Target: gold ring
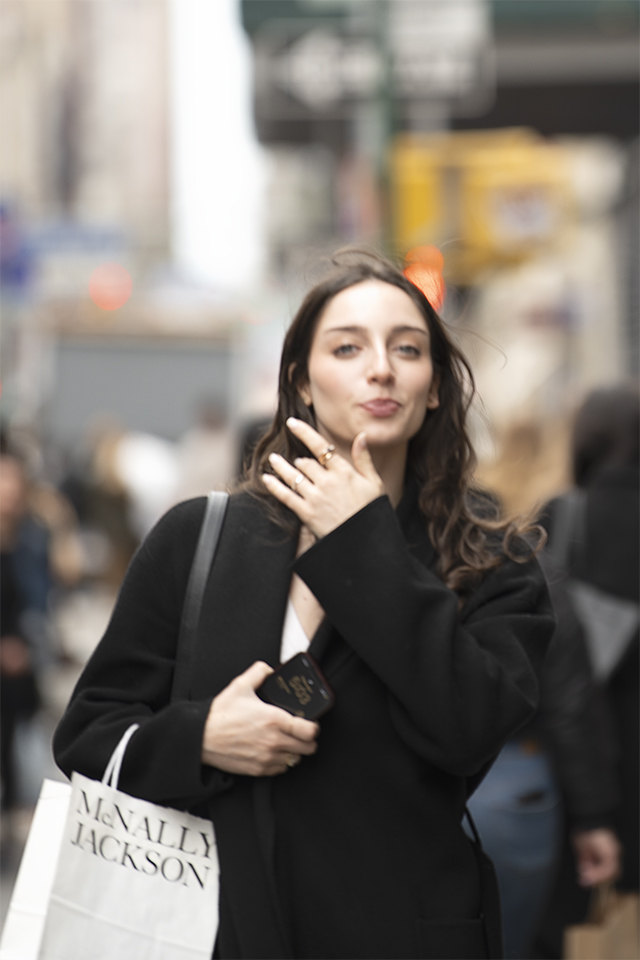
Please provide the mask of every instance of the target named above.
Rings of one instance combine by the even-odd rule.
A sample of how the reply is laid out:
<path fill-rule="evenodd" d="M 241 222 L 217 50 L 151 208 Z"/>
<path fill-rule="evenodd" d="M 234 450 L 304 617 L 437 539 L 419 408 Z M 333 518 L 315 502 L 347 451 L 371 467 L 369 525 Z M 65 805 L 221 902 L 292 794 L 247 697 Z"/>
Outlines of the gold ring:
<path fill-rule="evenodd" d="M 332 457 L 335 450 L 335 445 L 329 444 L 327 447 L 317 458 L 319 463 L 324 466 Z"/>
<path fill-rule="evenodd" d="M 295 767 L 300 761 L 301 757 L 293 754 L 289 754 L 285 762 L 288 767 L 291 768 Z"/>
<path fill-rule="evenodd" d="M 297 492 L 298 485 L 302 482 L 305 478 L 304 474 L 299 473 L 294 479 L 291 485 L 291 489 L 295 492 Z"/>

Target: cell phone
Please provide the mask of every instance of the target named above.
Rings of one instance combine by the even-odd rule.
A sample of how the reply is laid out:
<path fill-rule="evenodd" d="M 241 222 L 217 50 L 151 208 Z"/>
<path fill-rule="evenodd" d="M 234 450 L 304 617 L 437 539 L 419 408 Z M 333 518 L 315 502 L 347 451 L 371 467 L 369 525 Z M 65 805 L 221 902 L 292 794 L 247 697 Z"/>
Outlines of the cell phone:
<path fill-rule="evenodd" d="M 307 653 L 299 653 L 283 664 L 268 677 L 256 691 L 257 695 L 264 701 L 282 708 L 294 715 L 311 720 L 319 718 L 333 706 L 335 699 L 333 692 L 311 655 Z"/>

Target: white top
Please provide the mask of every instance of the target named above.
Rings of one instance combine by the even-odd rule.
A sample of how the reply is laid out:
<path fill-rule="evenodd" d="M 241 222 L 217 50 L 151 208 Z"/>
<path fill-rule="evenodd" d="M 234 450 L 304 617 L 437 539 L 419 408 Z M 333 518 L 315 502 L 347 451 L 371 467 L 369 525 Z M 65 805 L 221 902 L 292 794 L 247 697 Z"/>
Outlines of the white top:
<path fill-rule="evenodd" d="M 284 663 L 296 654 L 302 652 L 307 651 L 310 645 L 310 641 L 305 632 L 301 624 L 291 600 L 289 598 L 285 616 L 281 641 L 280 658 L 281 663 Z"/>

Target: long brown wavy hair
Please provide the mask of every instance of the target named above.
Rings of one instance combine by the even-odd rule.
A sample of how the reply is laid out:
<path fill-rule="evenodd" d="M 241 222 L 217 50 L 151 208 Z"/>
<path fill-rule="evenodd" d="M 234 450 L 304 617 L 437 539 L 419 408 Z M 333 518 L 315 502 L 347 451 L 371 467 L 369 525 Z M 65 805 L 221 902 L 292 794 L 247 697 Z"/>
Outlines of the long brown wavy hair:
<path fill-rule="evenodd" d="M 286 421 L 291 415 L 316 427 L 313 408 L 304 405 L 299 388 L 308 381 L 308 360 L 318 322 L 328 302 L 341 291 L 368 280 L 378 280 L 398 287 L 411 298 L 426 322 L 430 336 L 434 376 L 438 385 L 439 407 L 428 411 L 420 428 L 408 445 L 407 479 L 412 478 L 418 488 L 418 501 L 431 541 L 439 556 L 438 573 L 449 587 L 464 596 L 487 571 L 503 563 L 505 554 L 520 563 L 529 559 L 542 546 L 543 531 L 525 519 L 501 519 L 498 503 L 472 486 L 471 480 L 476 461 L 465 422 L 476 389 L 469 365 L 423 293 L 390 262 L 377 255 L 356 250 L 342 250 L 332 257 L 333 270 L 308 292 L 285 336 L 280 366 L 277 410 L 272 424 L 255 448 L 240 488 L 265 501 L 275 521 L 287 529 L 294 529 L 297 520 L 267 492 L 260 475 L 272 471 L 267 457 L 274 451 L 290 461 L 299 456 L 309 456 L 308 449 L 287 430 Z"/>

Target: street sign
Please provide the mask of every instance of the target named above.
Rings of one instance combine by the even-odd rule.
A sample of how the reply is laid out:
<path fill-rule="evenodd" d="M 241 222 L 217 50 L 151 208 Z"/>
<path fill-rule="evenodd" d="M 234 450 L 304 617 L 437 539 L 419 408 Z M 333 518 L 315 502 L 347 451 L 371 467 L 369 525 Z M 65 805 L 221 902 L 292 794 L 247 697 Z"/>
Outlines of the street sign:
<path fill-rule="evenodd" d="M 393 100 L 400 115 L 414 103 L 437 102 L 456 115 L 472 116 L 478 105 L 485 107 L 495 85 L 489 12 L 487 0 L 392 0 L 383 6 L 352 7 L 353 17 L 301 17 L 265 20 L 253 34 L 255 57 L 255 108 L 259 132 L 274 124 L 281 140 L 288 122 L 322 120 L 348 120 L 356 116 L 361 105 L 381 97 Z"/>
<path fill-rule="evenodd" d="M 487 78 L 484 62 L 488 53 L 491 32 L 487 5 L 481 0 L 402 0 L 389 4 L 389 42 L 392 64 L 392 80 L 394 93 L 400 99 L 428 99 L 445 100 L 452 106 L 474 95 L 479 85 L 484 86 Z"/>
<path fill-rule="evenodd" d="M 354 105 L 374 97 L 383 79 L 382 57 L 373 39 L 365 34 L 345 34 L 344 21 L 324 19 L 300 19 L 271 21 L 261 28 L 255 39 L 255 105 L 258 120 L 306 120 L 312 118 L 342 118 L 352 115 Z"/>
<path fill-rule="evenodd" d="M 311 110 L 324 111 L 342 102 L 365 99 L 374 96 L 383 75 L 382 58 L 371 39 L 364 37 L 345 37 L 323 26 L 308 31 L 277 58 L 274 64 L 273 75 L 275 83 L 284 91 Z"/>

